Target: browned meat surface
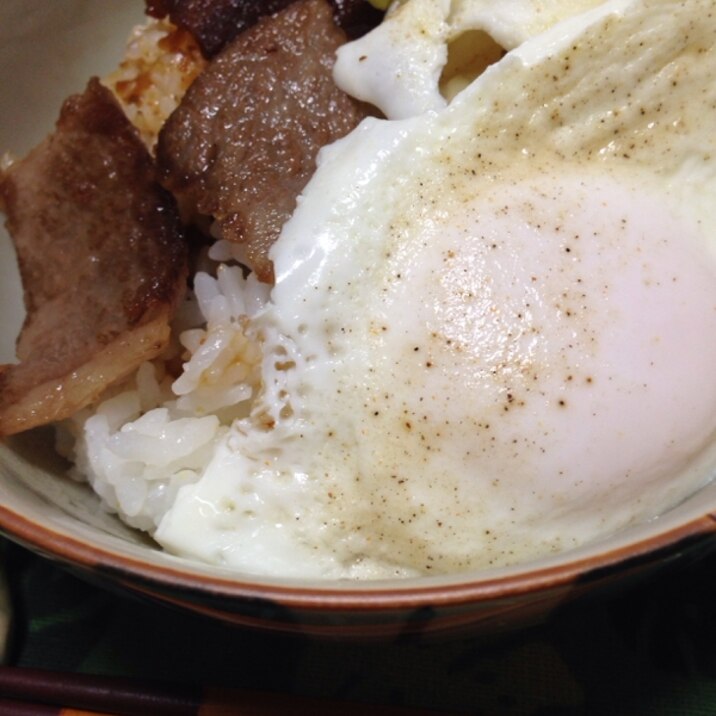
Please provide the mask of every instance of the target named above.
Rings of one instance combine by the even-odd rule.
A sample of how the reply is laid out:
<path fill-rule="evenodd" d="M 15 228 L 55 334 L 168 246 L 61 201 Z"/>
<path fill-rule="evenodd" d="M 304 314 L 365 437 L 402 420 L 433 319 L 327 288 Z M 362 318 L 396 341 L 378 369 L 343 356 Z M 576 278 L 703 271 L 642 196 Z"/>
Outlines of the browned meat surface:
<path fill-rule="evenodd" d="M 190 32 L 195 38 L 200 46 L 205 57 L 212 57 L 240 33 L 255 24 L 260 18 L 277 12 L 287 7 L 294 0 L 146 0 L 148 15 L 161 18 L 168 15 L 174 24 Z M 358 36 L 377 24 L 382 16 L 381 12 L 372 7 L 366 0 L 331 0 L 336 21 L 352 37 Z"/>
<path fill-rule="evenodd" d="M 279 13 L 263 20 L 237 37 L 192 84 L 181 103 L 160 132 L 156 153 L 162 180 L 184 202 L 203 214 L 215 217 L 226 240 L 246 243 L 247 262 L 262 281 L 271 282 L 274 274 L 267 252 L 295 207 L 296 199 L 315 169 L 315 159 L 319 148 L 347 134 L 366 115 L 363 109 L 334 85 L 331 72 L 336 48 L 346 39 L 333 22 L 331 10 L 325 0 L 300 0 Z"/>
<path fill-rule="evenodd" d="M 17 344 L 18 364 L 3 366 L 0 375 L 0 434 L 7 435 L 69 416 L 96 399 L 105 388 L 133 372 L 143 361 L 153 358 L 168 344 L 169 322 L 186 280 L 186 249 L 173 198 L 156 183 L 154 163 L 109 91 L 93 78 L 83 94 L 71 97 L 64 104 L 54 133 L 0 177 L 0 194 L 7 216 L 7 225 L 16 247 L 23 284 L 27 317 Z"/>
<path fill-rule="evenodd" d="M 190 32 L 196 39 L 205 57 L 213 57 L 229 42 L 241 32 L 253 25 L 263 16 L 277 12 L 288 6 L 294 0 L 159 0 L 149 0 L 147 4 L 148 13 L 158 17 L 169 15 L 171 21 L 177 26 Z"/>

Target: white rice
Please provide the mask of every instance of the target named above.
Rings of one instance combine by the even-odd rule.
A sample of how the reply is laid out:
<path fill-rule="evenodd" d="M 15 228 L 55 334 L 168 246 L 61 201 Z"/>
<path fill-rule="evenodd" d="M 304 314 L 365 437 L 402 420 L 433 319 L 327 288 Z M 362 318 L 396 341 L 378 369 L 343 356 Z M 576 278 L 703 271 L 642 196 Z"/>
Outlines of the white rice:
<path fill-rule="evenodd" d="M 189 34 L 177 28 L 166 20 L 151 20 L 145 24 L 134 28 L 129 36 L 124 58 L 116 70 L 103 79 L 103 83 L 112 90 L 122 106 L 125 113 L 139 131 L 144 142 L 150 149 L 154 147 L 158 133 L 165 121 L 179 103 L 189 85 L 206 65 L 197 44 Z"/>
<path fill-rule="evenodd" d="M 249 321 L 267 302 L 269 289 L 250 276 L 245 279 L 240 267 L 219 264 L 215 277 L 203 272 L 195 275 L 195 291 L 177 318 L 176 332 L 184 352 L 178 357 L 174 346 L 162 359 L 143 364 L 130 382 L 115 390 L 95 407 L 82 411 L 59 426 L 58 449 L 74 463 L 73 477 L 88 481 L 107 507 L 133 527 L 153 532 L 174 501 L 179 488 L 200 479 L 220 439 L 234 420 L 246 416 L 259 389 L 261 353 L 257 337 L 250 334 Z M 169 370 L 179 357 L 183 361 L 181 374 L 174 379 Z"/>

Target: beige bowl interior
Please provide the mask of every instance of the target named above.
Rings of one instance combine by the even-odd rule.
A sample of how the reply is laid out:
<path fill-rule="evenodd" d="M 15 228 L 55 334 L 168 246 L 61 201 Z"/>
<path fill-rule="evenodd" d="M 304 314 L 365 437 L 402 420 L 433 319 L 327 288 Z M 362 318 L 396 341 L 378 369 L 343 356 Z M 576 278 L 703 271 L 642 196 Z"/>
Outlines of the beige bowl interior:
<path fill-rule="evenodd" d="M 251 578 L 176 558 L 157 549 L 148 538 L 126 527 L 102 510 L 97 499 L 85 486 L 66 478 L 66 465 L 53 454 L 51 431 L 41 430 L 0 443 L 0 507 L 5 515 L 20 516 L 11 522 L 18 538 L 37 547 L 37 534 L 42 534 L 41 545 L 72 543 L 75 556 L 83 552 L 77 545 L 88 545 L 87 564 L 99 560 L 130 560 L 145 576 L 157 567 L 181 573 L 189 579 L 210 577 L 214 585 L 254 585 L 294 587 L 335 594 L 345 590 L 366 595 L 379 590 L 405 594 L 416 590 L 442 588 L 454 589 L 456 596 L 461 585 L 491 585 L 482 592 L 500 590 L 501 580 L 539 590 L 541 575 L 558 573 L 566 580 L 585 570 L 621 560 L 626 555 L 640 555 L 672 539 L 659 537 L 677 532 L 677 537 L 710 531 L 711 513 L 716 513 L 716 484 L 711 484 L 662 517 L 624 531 L 611 538 L 568 553 L 513 568 L 417 580 L 355 584 L 315 583 Z M 2 96 L 0 119 L 0 152 L 24 153 L 50 130 L 66 95 L 83 88 L 89 75 L 102 75 L 112 68 L 122 56 L 125 39 L 131 27 L 142 20 L 142 0 L 4 0 L 0 6 L 0 89 Z M 0 361 L 12 361 L 14 341 L 23 317 L 21 291 L 12 244 L 4 230 L 0 236 Z"/>

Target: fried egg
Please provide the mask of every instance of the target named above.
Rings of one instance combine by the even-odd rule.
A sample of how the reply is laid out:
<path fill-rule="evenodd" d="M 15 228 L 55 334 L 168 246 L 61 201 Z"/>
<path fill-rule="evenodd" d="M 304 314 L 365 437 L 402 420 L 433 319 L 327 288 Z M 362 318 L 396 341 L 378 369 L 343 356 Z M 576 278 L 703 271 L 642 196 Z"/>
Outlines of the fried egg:
<path fill-rule="evenodd" d="M 385 21 L 367 35 L 338 49 L 334 74 L 337 84 L 348 93 L 377 107 L 390 119 L 400 119 L 443 108 L 449 100 L 502 55 L 561 21 L 603 4 L 603 0 L 510 0 L 499 2 L 492 0 L 408 0 L 393 3 Z"/>
<path fill-rule="evenodd" d="M 372 119 L 322 153 L 320 165 L 272 252 L 277 279 L 268 305 L 252 319 L 251 329 L 263 348 L 262 389 L 249 418 L 234 422 L 199 482 L 182 488 L 155 535 L 171 551 L 253 572 L 306 577 L 381 577 L 431 574 L 511 564 L 578 546 L 665 511 L 713 477 L 716 453 L 716 142 L 712 119 L 716 106 L 716 13 L 706 0 L 622 0 L 604 5 L 528 38 L 478 77 L 448 105 L 396 121 Z"/>

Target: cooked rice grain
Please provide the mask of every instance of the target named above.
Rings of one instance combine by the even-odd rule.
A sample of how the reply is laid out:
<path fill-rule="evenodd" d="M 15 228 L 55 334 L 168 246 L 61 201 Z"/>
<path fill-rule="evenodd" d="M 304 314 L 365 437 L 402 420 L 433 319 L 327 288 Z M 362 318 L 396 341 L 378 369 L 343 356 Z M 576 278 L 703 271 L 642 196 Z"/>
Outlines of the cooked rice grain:
<path fill-rule="evenodd" d="M 132 29 L 124 58 L 116 70 L 103 79 L 103 83 L 114 92 L 131 122 L 137 127 L 144 142 L 150 149 L 154 148 L 159 131 L 168 117 L 178 104 L 191 83 L 204 67 L 206 63 L 191 35 L 164 20 L 154 20 Z"/>
<path fill-rule="evenodd" d="M 221 265 L 216 278 L 204 273 L 197 274 L 195 302 L 200 310 L 202 324 L 183 331 L 179 337 L 185 351 L 182 373 L 174 380 L 166 363 L 160 360 L 144 364 L 130 382 L 114 392 L 93 409 L 85 410 L 59 426 L 58 447 L 75 464 L 74 476 L 89 482 L 109 509 L 116 512 L 131 526 L 153 532 L 183 486 L 198 481 L 213 455 L 216 445 L 233 420 L 246 416 L 260 385 L 261 350 L 256 338 L 246 333 L 247 317 L 255 314 L 268 299 L 268 289 L 251 277 L 245 279 L 240 268 Z"/>

